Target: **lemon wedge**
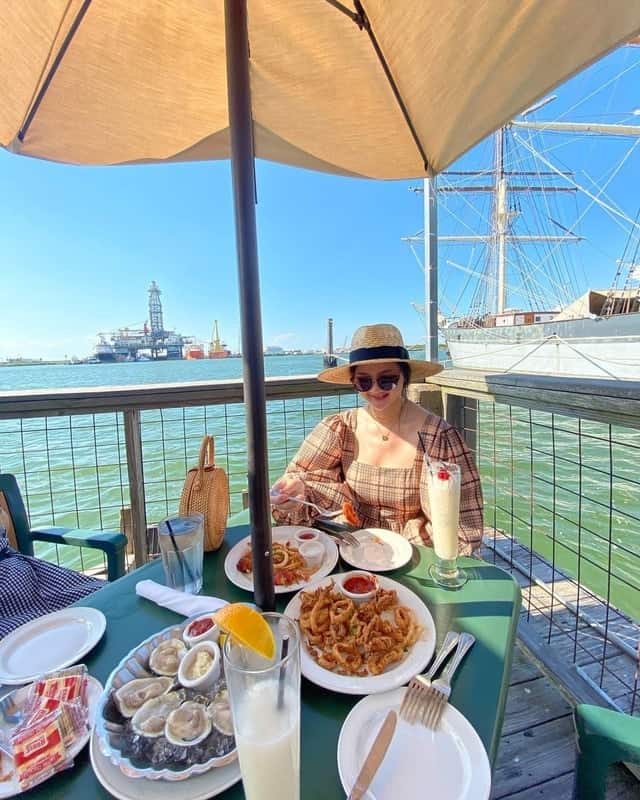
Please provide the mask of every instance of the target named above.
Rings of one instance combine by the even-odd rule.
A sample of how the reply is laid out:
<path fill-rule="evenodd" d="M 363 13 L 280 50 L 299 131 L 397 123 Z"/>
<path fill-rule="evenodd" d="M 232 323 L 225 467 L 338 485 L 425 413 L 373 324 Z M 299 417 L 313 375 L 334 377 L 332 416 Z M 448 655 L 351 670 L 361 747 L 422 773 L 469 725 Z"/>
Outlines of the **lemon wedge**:
<path fill-rule="evenodd" d="M 270 660 L 275 657 L 276 649 L 275 639 L 271 628 L 259 612 L 242 603 L 234 603 L 226 606 L 214 614 L 213 618 L 223 632 L 231 636 L 238 642 L 256 652 L 265 658 Z"/>

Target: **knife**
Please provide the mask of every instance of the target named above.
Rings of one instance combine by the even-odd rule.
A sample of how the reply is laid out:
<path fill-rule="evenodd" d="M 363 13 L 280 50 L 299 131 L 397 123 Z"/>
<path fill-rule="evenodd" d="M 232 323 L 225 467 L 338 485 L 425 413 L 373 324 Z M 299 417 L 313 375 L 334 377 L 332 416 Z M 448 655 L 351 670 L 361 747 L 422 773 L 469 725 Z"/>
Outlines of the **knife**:
<path fill-rule="evenodd" d="M 350 792 L 348 800 L 361 800 L 369 787 L 390 745 L 397 723 L 397 714 L 395 710 L 390 710 L 387 715 L 378 733 Z"/>

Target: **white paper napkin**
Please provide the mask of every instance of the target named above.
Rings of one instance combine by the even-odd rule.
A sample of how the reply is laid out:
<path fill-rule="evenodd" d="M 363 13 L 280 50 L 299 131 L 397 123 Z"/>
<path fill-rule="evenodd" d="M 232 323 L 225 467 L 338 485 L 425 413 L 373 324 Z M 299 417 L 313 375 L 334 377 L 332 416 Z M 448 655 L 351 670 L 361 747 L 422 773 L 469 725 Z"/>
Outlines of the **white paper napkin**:
<path fill-rule="evenodd" d="M 227 601 L 215 597 L 199 595 L 194 595 L 173 589 L 148 579 L 136 583 L 136 594 L 186 617 L 190 617 L 214 612 L 227 605 Z"/>

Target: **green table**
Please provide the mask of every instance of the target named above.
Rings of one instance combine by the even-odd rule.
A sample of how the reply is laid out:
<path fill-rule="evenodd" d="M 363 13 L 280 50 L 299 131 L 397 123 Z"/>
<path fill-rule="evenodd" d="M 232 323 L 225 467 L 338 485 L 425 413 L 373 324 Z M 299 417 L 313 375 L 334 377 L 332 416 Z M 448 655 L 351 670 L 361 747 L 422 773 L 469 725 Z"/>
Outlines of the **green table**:
<path fill-rule="evenodd" d="M 454 678 L 451 702 L 468 718 L 479 734 L 493 764 L 500 738 L 520 603 L 520 588 L 507 572 L 477 559 L 464 558 L 459 561 L 469 576 L 468 583 L 460 591 L 452 592 L 437 588 L 426 574 L 433 557 L 432 549 L 414 547 L 414 557 L 411 564 L 389 575 L 411 589 L 423 599 L 433 615 L 439 644 L 448 629 L 471 632 L 477 640 Z M 135 595 L 135 584 L 145 577 L 163 582 L 162 565 L 156 561 L 108 585 L 81 603 L 103 610 L 108 622 L 106 633 L 101 641 L 85 660 L 91 674 L 104 683 L 114 667 L 128 651 L 153 633 L 184 618 Z M 302 679 L 302 800 L 331 800 L 344 797 L 337 770 L 337 742 L 343 720 L 359 698 L 331 693 Z M 81 800 L 111 797 L 94 778 L 87 747 L 76 760 L 74 769 L 59 774 L 24 795 L 31 800 Z M 229 528 L 222 549 L 205 557 L 203 593 L 244 602 L 252 596 L 234 586 L 225 578 L 223 563 L 227 552 L 239 539 L 248 534 L 248 526 Z M 244 794 L 240 783 L 221 794 L 222 800 L 240 800 Z M 282 610 L 292 595 L 283 595 L 278 599 L 278 610 Z"/>

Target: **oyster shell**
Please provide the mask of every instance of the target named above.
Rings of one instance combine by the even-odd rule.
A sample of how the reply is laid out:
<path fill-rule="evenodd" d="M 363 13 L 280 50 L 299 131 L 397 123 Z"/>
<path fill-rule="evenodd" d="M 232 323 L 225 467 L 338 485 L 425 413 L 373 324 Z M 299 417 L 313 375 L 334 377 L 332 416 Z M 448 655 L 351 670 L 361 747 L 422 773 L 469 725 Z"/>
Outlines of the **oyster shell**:
<path fill-rule="evenodd" d="M 173 679 L 169 677 L 152 677 L 135 679 L 125 684 L 114 692 L 114 700 L 118 709 L 123 716 L 129 718 L 133 716 L 148 700 L 161 695 L 169 691 L 173 684 Z"/>
<path fill-rule="evenodd" d="M 148 700 L 136 713 L 131 720 L 131 725 L 134 732 L 145 738 L 156 738 L 163 735 L 165 728 L 166 722 L 171 712 L 178 708 L 182 702 L 184 695 L 180 692 L 170 692 Z"/>
<path fill-rule="evenodd" d="M 223 735 L 230 736 L 234 736 L 233 721 L 228 695 L 228 691 L 225 689 L 218 692 L 208 707 L 208 711 L 214 727 Z"/>
<path fill-rule="evenodd" d="M 180 662 L 187 650 L 186 645 L 179 639 L 175 638 L 171 638 L 161 642 L 151 653 L 149 659 L 149 668 L 158 675 L 167 676 L 176 676 L 179 668 Z"/>
<path fill-rule="evenodd" d="M 164 733 L 168 741 L 179 746 L 189 746 L 196 745 L 208 736 L 211 731 L 212 723 L 206 707 L 193 701 L 187 701 L 178 708 L 172 711 L 167 718 Z"/>

